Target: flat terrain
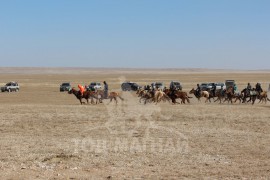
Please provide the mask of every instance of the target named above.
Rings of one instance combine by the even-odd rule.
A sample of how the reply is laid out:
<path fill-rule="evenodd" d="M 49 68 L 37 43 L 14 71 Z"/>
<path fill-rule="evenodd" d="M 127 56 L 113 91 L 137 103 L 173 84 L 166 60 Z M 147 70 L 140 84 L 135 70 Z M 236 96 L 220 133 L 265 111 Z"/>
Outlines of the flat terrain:
<path fill-rule="evenodd" d="M 134 81 L 141 85 L 149 84 L 154 81 L 163 81 L 167 86 L 171 80 L 178 80 L 184 85 L 184 90 L 188 91 L 198 83 L 205 82 L 223 82 L 227 79 L 234 79 L 241 90 L 249 82 L 254 86 L 256 82 L 261 82 L 263 89 L 267 89 L 270 82 L 270 73 L 255 71 L 238 71 L 187 69 L 162 70 L 118 69 L 59 69 L 16 68 L 0 68 L 0 84 L 4 85 L 7 81 L 17 81 L 22 89 L 17 93 L 0 93 L 0 179 L 145 179 L 196 179 L 200 178 L 213 179 L 229 178 L 230 179 L 254 178 L 268 179 L 270 175 L 270 101 L 265 104 L 223 104 L 198 102 L 195 98 L 191 99 L 191 103 L 174 105 L 167 103 L 141 105 L 135 93 L 121 92 L 125 101 L 119 101 L 118 105 L 105 99 L 103 104 L 91 105 L 80 105 L 77 99 L 66 92 L 59 92 L 59 86 L 63 81 L 71 82 L 75 88 L 79 84 L 88 84 L 92 81 L 107 81 L 111 90 L 120 92 L 120 83 L 126 80 Z"/>

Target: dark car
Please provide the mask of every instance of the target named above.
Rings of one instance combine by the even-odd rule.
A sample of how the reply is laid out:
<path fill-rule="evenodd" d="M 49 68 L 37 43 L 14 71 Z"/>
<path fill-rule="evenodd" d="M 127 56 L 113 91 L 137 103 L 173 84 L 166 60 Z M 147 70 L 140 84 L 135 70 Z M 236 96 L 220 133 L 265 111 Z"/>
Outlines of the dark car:
<path fill-rule="evenodd" d="M 71 89 L 71 84 L 69 83 L 62 83 L 60 86 L 60 92 L 69 91 L 70 87 Z"/>
<path fill-rule="evenodd" d="M 176 81 L 171 81 L 170 86 L 171 87 L 173 83 L 175 87 L 175 88 L 179 90 L 182 90 L 182 84 L 181 86 L 180 82 Z"/>
<path fill-rule="evenodd" d="M 124 91 L 137 91 L 140 87 L 137 83 L 131 82 L 124 82 L 123 84 L 122 82 L 121 89 Z"/>
<path fill-rule="evenodd" d="M 234 87 L 235 81 L 236 80 L 227 80 L 225 81 L 226 89 L 228 89 L 230 87 Z"/>
<path fill-rule="evenodd" d="M 3 92 L 7 91 L 8 92 L 17 91 L 15 92 L 19 91 L 20 88 L 17 82 L 11 82 L 7 83 L 4 87 L 1 87 L 1 91 Z"/>
<path fill-rule="evenodd" d="M 101 83 L 97 82 L 91 82 L 89 86 L 88 85 L 88 89 L 93 89 L 94 90 L 98 89 L 102 89 L 102 87 Z"/>
<path fill-rule="evenodd" d="M 151 82 L 151 87 L 154 89 L 164 89 L 164 85 L 163 82 L 153 82 L 152 84 Z"/>
<path fill-rule="evenodd" d="M 200 84 L 200 88 L 202 91 L 206 91 L 208 86 L 208 83 L 202 83 Z"/>

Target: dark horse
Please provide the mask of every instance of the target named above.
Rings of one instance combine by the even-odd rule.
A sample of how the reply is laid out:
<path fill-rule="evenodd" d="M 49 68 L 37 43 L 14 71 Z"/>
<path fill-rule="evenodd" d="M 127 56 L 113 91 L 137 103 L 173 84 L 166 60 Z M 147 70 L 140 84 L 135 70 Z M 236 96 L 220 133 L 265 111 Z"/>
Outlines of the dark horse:
<path fill-rule="evenodd" d="M 250 91 L 250 93 L 247 89 L 248 88 L 246 88 L 242 90 L 241 93 L 242 95 L 243 93 L 243 99 L 242 103 L 244 103 L 252 101 L 252 105 L 253 105 L 257 97 L 257 93 L 254 89 Z M 250 99 L 248 101 L 246 100 L 249 96 Z M 252 91 L 252 94 L 251 92 Z"/>
<path fill-rule="evenodd" d="M 224 100 L 226 91 L 227 90 L 220 89 L 216 90 L 215 95 L 216 98 L 217 96 L 217 99 L 213 101 L 215 102 L 219 100 L 219 103 L 223 102 L 222 101 L 223 98 Z"/>
<path fill-rule="evenodd" d="M 93 92 L 89 91 L 85 91 L 83 94 L 83 96 L 80 91 L 78 91 L 73 88 L 69 90 L 68 93 L 70 94 L 74 94 L 77 99 L 79 99 L 79 100 L 82 105 L 84 102 L 82 102 L 82 99 L 86 99 L 88 105 L 89 102 L 89 99 L 95 98 L 95 96 L 93 96 L 94 92 L 92 91 Z"/>

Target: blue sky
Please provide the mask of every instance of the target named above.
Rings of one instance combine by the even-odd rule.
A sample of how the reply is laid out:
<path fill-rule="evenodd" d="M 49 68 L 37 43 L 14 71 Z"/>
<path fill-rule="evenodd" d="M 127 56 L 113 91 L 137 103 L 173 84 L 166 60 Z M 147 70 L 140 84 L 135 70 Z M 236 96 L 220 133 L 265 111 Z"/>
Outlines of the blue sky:
<path fill-rule="evenodd" d="M 0 66 L 23 66 L 68 67 L 126 67 L 147 68 L 151 67 L 158 68 L 222 68 L 245 69 L 270 69 L 270 1 L 266 0 L 161 0 L 47 0 L 40 1 L 34 0 L 16 0 L 6 1 L 2 0 L 0 4 Z"/>

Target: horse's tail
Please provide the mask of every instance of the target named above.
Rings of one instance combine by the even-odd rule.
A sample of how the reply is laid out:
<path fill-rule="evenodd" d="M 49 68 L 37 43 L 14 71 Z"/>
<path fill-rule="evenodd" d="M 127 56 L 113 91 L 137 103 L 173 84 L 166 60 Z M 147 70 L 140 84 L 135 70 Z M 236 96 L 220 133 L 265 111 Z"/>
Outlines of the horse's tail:
<path fill-rule="evenodd" d="M 267 100 L 270 101 L 270 100 L 267 96 Z"/>

